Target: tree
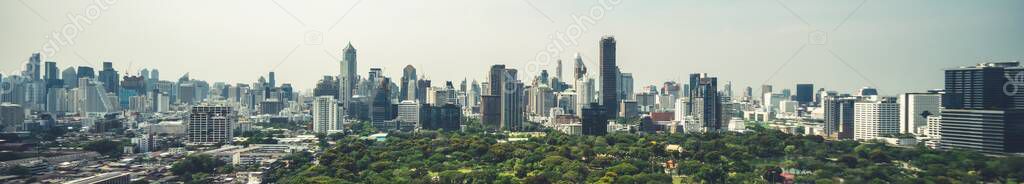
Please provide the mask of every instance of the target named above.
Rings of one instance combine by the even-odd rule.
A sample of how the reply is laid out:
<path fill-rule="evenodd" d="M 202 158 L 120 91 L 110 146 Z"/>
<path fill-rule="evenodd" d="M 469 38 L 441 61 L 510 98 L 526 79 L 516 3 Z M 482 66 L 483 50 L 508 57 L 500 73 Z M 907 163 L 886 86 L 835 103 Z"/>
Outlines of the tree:
<path fill-rule="evenodd" d="M 781 175 L 782 173 L 782 169 L 778 167 L 766 167 L 763 172 L 762 177 L 766 182 L 771 183 L 781 183 L 786 179 Z"/>
<path fill-rule="evenodd" d="M 181 177 L 185 178 L 190 181 L 197 179 L 208 178 L 209 174 L 215 174 L 217 169 L 218 168 L 226 164 L 224 161 L 211 157 L 213 156 L 202 154 L 190 155 L 172 165 L 171 169 L 172 173 Z"/>
<path fill-rule="evenodd" d="M 111 157 L 118 157 L 122 155 L 122 146 L 121 142 L 113 141 L 109 139 L 103 139 L 99 140 L 90 142 L 83 146 L 83 150 L 94 151 L 103 155 Z"/>

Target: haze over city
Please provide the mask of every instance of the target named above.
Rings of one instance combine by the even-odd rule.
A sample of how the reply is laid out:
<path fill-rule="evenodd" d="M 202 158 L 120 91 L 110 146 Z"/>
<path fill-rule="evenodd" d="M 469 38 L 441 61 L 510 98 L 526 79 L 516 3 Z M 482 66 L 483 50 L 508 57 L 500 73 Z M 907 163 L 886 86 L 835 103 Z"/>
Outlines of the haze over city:
<path fill-rule="evenodd" d="M 361 71 L 378 66 L 388 75 L 398 75 L 406 64 L 414 65 L 425 75 L 436 80 L 482 79 L 489 64 L 500 63 L 523 69 L 561 33 L 576 23 L 572 16 L 587 16 L 594 7 L 602 7 L 601 1 L 410 1 L 320 1 L 311 3 L 286 1 L 114 1 L 75 36 L 73 42 L 45 59 L 57 61 L 61 69 L 71 65 L 99 65 L 103 61 L 114 61 L 118 68 L 160 68 L 166 77 L 177 77 L 189 73 L 196 78 L 233 83 L 254 80 L 252 76 L 276 70 L 280 81 L 291 81 L 298 89 L 309 90 L 323 74 L 335 74 L 341 49 L 349 42 L 360 49 Z M 1024 17 L 1021 1 L 992 1 L 972 2 L 950 1 L 840 1 L 830 2 L 786 0 L 782 1 L 620 1 L 612 7 L 575 40 L 580 45 L 567 45 L 557 56 L 568 64 L 576 52 L 583 54 L 585 62 L 596 63 L 598 39 L 604 34 L 619 37 L 621 69 L 625 72 L 645 72 L 636 76 L 636 85 L 686 79 L 685 73 L 700 72 L 714 73 L 737 86 L 759 86 L 763 82 L 786 86 L 801 82 L 811 82 L 844 92 L 871 85 L 886 94 L 941 88 L 941 69 L 986 61 L 1020 60 L 1019 51 L 1024 49 L 1024 25 L 1015 23 Z M 43 1 L 1 1 L 0 23 L 9 27 L 0 37 L 0 71 L 7 74 L 17 71 L 30 53 L 41 50 L 49 35 L 74 22 L 68 15 L 85 14 L 89 6 L 107 1 Z M 826 34 L 824 44 L 811 43 L 810 37 L 816 30 Z M 554 64 L 541 69 L 553 70 Z"/>

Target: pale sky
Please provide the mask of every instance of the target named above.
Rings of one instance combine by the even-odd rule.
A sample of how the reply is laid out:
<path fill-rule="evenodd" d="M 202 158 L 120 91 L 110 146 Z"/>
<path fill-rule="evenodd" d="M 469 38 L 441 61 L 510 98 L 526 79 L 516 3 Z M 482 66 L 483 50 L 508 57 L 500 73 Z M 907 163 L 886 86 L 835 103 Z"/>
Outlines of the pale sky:
<path fill-rule="evenodd" d="M 226 0 L 124 1 L 9 0 L 0 2 L 0 25 L 4 25 L 0 40 L 0 72 L 7 75 L 20 70 L 32 52 L 41 51 L 54 32 L 60 33 L 77 19 L 82 30 L 44 59 L 56 61 L 61 69 L 71 66 L 92 65 L 97 69 L 104 60 L 114 61 L 116 70 L 135 74 L 140 68 L 159 68 L 163 80 L 174 80 L 188 71 L 192 77 L 212 82 L 250 83 L 271 70 L 277 71 L 278 83 L 290 83 L 303 90 L 311 88 L 322 75 L 338 75 L 338 56 L 346 43 L 351 42 L 359 51 L 359 73 L 364 76 L 370 67 L 381 67 L 389 77 L 400 78 L 402 67 L 410 63 L 430 79 L 437 81 L 482 78 L 491 64 L 506 64 L 524 71 L 557 35 L 574 26 L 587 27 L 576 41 L 580 44 L 564 46 L 556 57 L 564 60 L 566 78 L 571 73 L 573 53 L 580 52 L 597 78 L 598 41 L 604 35 L 614 35 L 618 41 L 618 62 L 623 71 L 633 73 L 638 91 L 643 85 L 660 84 L 667 80 L 683 80 L 689 72 L 708 73 L 722 81 L 732 81 L 737 95 L 747 86 L 754 86 L 756 92 L 764 81 L 774 85 L 777 91 L 807 82 L 832 90 L 848 92 L 863 86 L 874 86 L 887 95 L 942 87 L 942 69 L 988 61 L 1024 60 L 1024 1 L 1012 0 L 999 1 L 911 0 L 902 1 L 854 0 L 828 1 L 806 0 L 750 0 L 746 1 L 676 0 L 592 0 L 570 1 L 532 0 L 344 0 L 340 1 Z M 575 23 L 573 15 L 590 16 L 591 10 L 602 10 L 605 14 L 593 23 Z M 554 70 L 554 64 L 543 68 Z"/>

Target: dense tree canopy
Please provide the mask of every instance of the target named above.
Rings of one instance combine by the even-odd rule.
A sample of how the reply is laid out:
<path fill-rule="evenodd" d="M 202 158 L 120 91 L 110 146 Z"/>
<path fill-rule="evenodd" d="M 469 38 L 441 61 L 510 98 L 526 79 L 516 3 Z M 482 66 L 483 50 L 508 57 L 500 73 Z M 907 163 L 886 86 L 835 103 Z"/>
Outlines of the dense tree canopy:
<path fill-rule="evenodd" d="M 391 134 L 386 141 L 378 142 L 349 137 L 319 154 L 314 159 L 295 157 L 286 160 L 296 163 L 315 163 L 311 164 L 292 164 L 274 172 L 279 183 L 669 183 L 673 181 L 715 183 L 764 183 L 783 180 L 781 173 L 794 174 L 798 183 L 888 183 L 1017 182 L 1024 178 L 1024 159 L 1017 157 L 988 157 L 977 153 L 958 151 L 938 151 L 922 148 L 897 148 L 875 143 L 862 144 L 850 141 L 826 141 L 817 136 L 795 136 L 772 130 L 757 129 L 751 133 L 691 134 L 667 134 L 643 135 L 616 133 L 601 137 L 593 136 L 572 136 L 550 131 L 545 137 L 534 137 L 527 141 L 505 142 L 501 135 L 478 133 L 466 133 L 424 132 Z M 665 163 L 670 160 L 675 163 L 675 169 L 666 169 Z M 679 145 L 678 150 L 666 150 L 667 145 Z"/>

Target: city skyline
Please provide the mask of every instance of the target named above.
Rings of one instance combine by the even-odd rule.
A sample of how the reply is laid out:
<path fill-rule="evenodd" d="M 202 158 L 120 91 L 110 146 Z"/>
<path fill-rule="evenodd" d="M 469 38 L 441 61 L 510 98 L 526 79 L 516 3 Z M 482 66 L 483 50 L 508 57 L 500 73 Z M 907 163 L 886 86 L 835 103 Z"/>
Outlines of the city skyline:
<path fill-rule="evenodd" d="M 567 63 L 578 50 L 588 67 L 597 69 L 598 41 L 602 35 L 615 35 L 619 41 L 619 68 L 636 76 L 634 89 L 671 80 L 683 83 L 687 73 L 710 73 L 741 88 L 769 83 L 780 88 L 792 88 L 798 83 L 812 83 L 816 87 L 850 92 L 864 86 L 873 86 L 887 95 L 941 88 L 941 70 L 979 62 L 1020 60 L 1013 52 L 1021 49 L 1020 35 L 1012 34 L 1024 26 L 1004 23 L 997 18 L 1019 18 L 1023 15 L 1010 9 L 1021 3 L 1012 1 L 973 3 L 950 2 L 934 3 L 899 2 L 886 4 L 856 1 L 829 4 L 801 1 L 759 2 L 738 7 L 729 2 L 631 2 L 609 1 L 553 2 L 504 2 L 496 4 L 456 2 L 480 10 L 478 18 L 466 17 L 447 12 L 449 5 L 417 2 L 402 3 L 390 9 L 377 2 L 347 1 L 332 3 L 330 11 L 295 3 L 271 1 L 263 3 L 216 2 L 203 7 L 193 7 L 189 12 L 173 9 L 151 10 L 160 6 L 182 7 L 190 3 L 98 2 L 56 3 L 42 1 L 26 3 L 7 2 L 5 24 L 21 25 L 14 33 L 2 35 L 7 42 L 0 45 L 1 72 L 7 75 L 19 70 L 32 52 L 40 51 L 40 45 L 25 43 L 45 43 L 48 35 L 72 21 L 65 14 L 82 14 L 91 7 L 106 6 L 74 39 L 74 44 L 65 45 L 53 56 L 44 55 L 43 61 L 55 60 L 60 70 L 72 66 L 90 66 L 100 70 L 100 62 L 111 61 L 119 72 L 144 68 L 158 68 L 167 80 L 188 73 L 194 78 L 215 82 L 247 83 L 274 70 L 280 83 L 291 83 L 303 91 L 310 91 L 322 75 L 335 75 L 342 48 L 350 42 L 361 51 L 358 72 L 373 67 L 383 68 L 386 76 L 397 78 L 408 63 L 416 67 L 420 74 L 435 81 L 483 80 L 488 66 L 495 64 L 504 64 L 522 71 L 523 78 L 537 76 L 540 71 L 531 71 L 536 56 L 560 33 L 574 25 L 590 28 L 575 40 L 578 46 L 566 46 L 556 57 Z M 582 15 L 592 8 L 605 8 L 601 2 L 611 3 L 605 15 L 592 24 L 575 24 L 571 15 Z M 221 20 L 198 20 L 194 18 L 215 10 L 238 13 L 218 16 Z M 228 76 L 212 70 L 231 66 L 237 69 Z M 465 23 L 457 30 L 430 23 Z M 701 5 L 681 14 L 666 7 L 692 9 L 680 5 Z M 554 63 L 540 67 L 554 73 Z M 388 34 L 404 28 L 417 31 Z M 942 22 L 922 21 L 942 17 Z M 369 34 L 369 30 L 393 30 Z M 909 67 L 922 70 L 897 71 Z M 439 47 L 428 43 L 447 43 Z M 921 6 L 903 11 L 899 8 Z"/>

